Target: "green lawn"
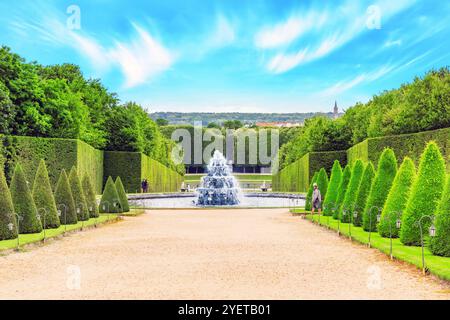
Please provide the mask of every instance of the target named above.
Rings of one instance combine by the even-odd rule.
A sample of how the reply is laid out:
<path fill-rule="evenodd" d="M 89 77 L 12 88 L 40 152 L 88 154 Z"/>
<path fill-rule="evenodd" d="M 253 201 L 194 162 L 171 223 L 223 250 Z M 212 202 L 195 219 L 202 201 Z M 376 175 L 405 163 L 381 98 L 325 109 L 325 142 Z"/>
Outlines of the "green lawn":
<path fill-rule="evenodd" d="M 99 218 L 95 219 L 91 219 L 88 221 L 83 222 L 79 222 L 73 225 L 61 226 L 56 229 L 49 229 L 45 230 L 46 238 L 50 238 L 58 236 L 62 234 L 66 231 L 68 232 L 70 231 L 79 230 L 83 227 L 90 227 L 96 224 L 101 224 L 118 219 L 116 214 L 101 214 Z M 44 236 L 44 232 L 36 234 L 23 234 L 19 235 L 19 241 L 21 246 L 32 243 L 42 241 Z M 2 250 L 13 249 L 17 247 L 17 239 L 10 240 L 6 240 L 0 241 L 0 251 Z"/>
<path fill-rule="evenodd" d="M 404 246 L 399 239 L 393 239 L 393 248 L 392 252 L 394 258 L 410 263 L 421 269 L 422 267 L 421 247 L 416 247 Z M 441 257 L 432 255 L 428 248 L 425 248 L 425 264 L 429 271 L 431 273 L 442 279 L 450 281 L 450 257 Z M 369 237 L 369 233 L 364 231 L 361 227 L 356 227 L 352 225 L 349 231 L 349 223 L 340 223 L 339 228 L 342 235 L 349 237 L 350 232 L 351 230 L 351 238 L 363 244 L 368 244 Z M 371 232 L 371 246 L 378 249 L 389 256 L 390 250 L 390 238 L 383 238 L 376 232 Z M 334 230 L 338 230 L 338 221 L 332 218 L 321 216 L 320 219 L 321 224 Z M 318 222 L 319 217 L 317 214 L 313 217 L 307 214 L 306 218 L 313 221 Z"/>

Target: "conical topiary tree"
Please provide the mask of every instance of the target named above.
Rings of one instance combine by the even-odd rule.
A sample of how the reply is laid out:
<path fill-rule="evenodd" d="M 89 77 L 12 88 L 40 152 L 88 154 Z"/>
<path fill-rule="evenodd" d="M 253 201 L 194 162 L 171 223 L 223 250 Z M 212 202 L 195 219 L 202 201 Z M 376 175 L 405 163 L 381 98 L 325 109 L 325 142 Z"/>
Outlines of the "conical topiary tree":
<path fill-rule="evenodd" d="M 55 200 L 58 210 L 60 214 L 60 220 L 61 224 L 66 225 L 75 224 L 78 222 L 75 205 L 73 198 L 72 193 L 67 175 L 65 170 L 63 169 L 58 180 L 57 185 L 55 191 Z"/>
<path fill-rule="evenodd" d="M 85 221 L 89 220 L 89 213 L 88 208 L 82 187 L 80 179 L 78 175 L 75 165 L 70 172 L 69 179 L 69 183 L 71 188 L 72 194 L 74 200 L 77 216 L 77 221 Z"/>
<path fill-rule="evenodd" d="M 42 230 L 42 225 L 40 220 L 37 216 L 37 209 L 28 185 L 29 183 L 26 178 L 22 168 L 20 164 L 17 164 L 11 181 L 11 194 L 15 211 L 19 216 L 19 233 L 23 234 L 40 233 Z"/>
<path fill-rule="evenodd" d="M 60 221 L 57 212 L 56 204 L 53 193 L 50 183 L 47 169 L 44 160 L 41 160 L 37 169 L 33 185 L 32 194 L 35 203 L 39 214 L 41 217 L 41 222 L 43 227 L 47 229 L 56 228 L 60 227 Z"/>
<path fill-rule="evenodd" d="M 435 142 L 429 142 L 421 157 L 417 177 L 413 185 L 412 189 L 402 220 L 402 224 L 400 234 L 400 239 L 403 244 L 410 245 L 419 246 L 421 243 L 420 226 L 426 233 L 430 226 L 431 222 L 429 218 L 424 218 L 420 220 L 424 215 L 430 215 L 434 214 L 441 199 L 445 183 L 446 176 L 445 167 L 445 162 L 439 149 Z"/>
<path fill-rule="evenodd" d="M 413 161 L 409 157 L 405 157 L 398 171 L 394 180 L 383 209 L 380 222 L 377 227 L 379 234 L 383 237 L 389 237 L 398 238 L 399 231 L 396 225 L 396 221 L 400 219 L 410 195 L 412 185 L 416 176 L 416 169 Z"/>
<path fill-rule="evenodd" d="M 320 191 L 322 199 L 323 200 L 326 196 L 329 182 L 327 173 L 325 169 L 323 168 L 321 168 L 317 177 L 317 181 L 316 182 Z"/>
<path fill-rule="evenodd" d="M 113 181 L 112 177 L 108 177 L 100 203 L 99 210 L 100 213 L 119 213 L 123 212 L 122 207 L 121 209 L 120 199 L 117 190 Z"/>
<path fill-rule="evenodd" d="M 435 255 L 441 256 L 450 257 L 450 175 L 448 175 L 447 180 L 446 187 L 441 201 L 437 211 L 436 210 L 435 224 L 436 232 L 435 237 L 432 237 L 430 243 L 430 248 L 431 252 Z"/>
<path fill-rule="evenodd" d="M 0 165 L 0 240 L 5 240 L 17 238 L 18 234 L 16 221 L 14 209 L 10 191 L 8 188 L 3 170 L 3 169 Z"/>
<path fill-rule="evenodd" d="M 397 160 L 392 149 L 388 148 L 385 148 L 379 159 L 378 167 L 368 198 L 363 214 L 363 229 L 366 231 L 376 231 L 377 219 L 377 215 L 380 214 L 383 208 L 388 194 L 390 190 L 397 171 Z"/>
<path fill-rule="evenodd" d="M 90 218 L 95 218 L 99 217 L 99 213 L 96 198 L 96 196 L 93 185 L 92 186 L 91 180 L 88 175 L 84 175 L 82 182 L 82 186 L 88 208 Z"/>
<path fill-rule="evenodd" d="M 351 178 L 351 166 L 347 165 L 344 169 L 341 181 L 339 188 L 338 195 L 334 212 L 333 213 L 333 218 L 335 219 L 339 219 L 339 215 L 340 209 L 344 200 L 344 199 L 349 182 Z"/>
<path fill-rule="evenodd" d="M 369 161 L 365 168 L 361 182 L 357 193 L 356 200 L 354 207 L 354 211 L 358 214 L 353 219 L 353 224 L 356 226 L 362 226 L 362 218 L 363 214 L 367 201 L 368 196 L 372 185 L 375 174 L 375 170 L 373 164 Z"/>
<path fill-rule="evenodd" d="M 123 212 L 129 212 L 130 210 L 129 204 L 128 202 L 128 198 L 124 188 L 120 177 L 118 176 L 116 179 L 115 184 L 116 188 L 119 198 L 120 202 Z"/>
<path fill-rule="evenodd" d="M 318 177 L 318 172 L 316 172 L 313 177 L 310 184 L 306 198 L 305 207 L 305 211 L 311 211 L 312 207 L 311 201 L 312 201 L 313 186 L 316 182 Z"/>
<path fill-rule="evenodd" d="M 364 171 L 364 165 L 361 160 L 357 160 L 353 166 L 351 176 L 344 198 L 344 200 L 340 209 L 339 216 L 342 222 L 348 222 L 352 221 L 355 208 L 354 208 L 356 200 L 355 194 L 357 194 L 361 181 Z M 344 214 L 344 209 L 345 211 L 346 214 Z"/>
<path fill-rule="evenodd" d="M 341 182 L 342 176 L 342 169 L 340 164 L 338 160 L 336 160 L 333 165 L 329 184 L 326 196 L 324 200 L 323 207 L 324 210 L 323 213 L 326 216 L 331 216 L 333 212 L 333 208 L 335 205 L 337 199 L 339 186 Z"/>

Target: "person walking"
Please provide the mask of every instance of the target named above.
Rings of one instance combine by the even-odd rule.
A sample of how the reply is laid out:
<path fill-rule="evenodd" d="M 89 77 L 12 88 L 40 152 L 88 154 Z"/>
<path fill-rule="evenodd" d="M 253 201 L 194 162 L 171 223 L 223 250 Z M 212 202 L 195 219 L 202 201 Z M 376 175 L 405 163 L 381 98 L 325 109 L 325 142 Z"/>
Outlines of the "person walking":
<path fill-rule="evenodd" d="M 312 216 L 317 208 L 319 215 L 321 214 L 321 206 L 322 202 L 321 193 L 316 182 L 313 185 L 314 191 L 313 189 L 312 200 L 312 212 L 311 210 Z"/>

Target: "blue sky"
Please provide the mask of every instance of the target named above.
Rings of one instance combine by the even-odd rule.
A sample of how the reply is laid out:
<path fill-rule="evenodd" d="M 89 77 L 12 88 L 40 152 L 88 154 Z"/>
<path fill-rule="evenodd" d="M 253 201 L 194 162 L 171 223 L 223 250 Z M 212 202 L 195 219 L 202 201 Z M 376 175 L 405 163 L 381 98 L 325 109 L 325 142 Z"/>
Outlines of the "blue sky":
<path fill-rule="evenodd" d="M 336 99 L 340 107 L 346 108 L 360 101 L 364 102 L 383 90 L 397 87 L 430 69 L 450 65 L 450 21 L 450 2 L 433 0 L 313 1 L 204 0 L 200 1 L 131 1 L 81 0 L 77 1 L 25 0 L 18 1 L 0 0 L 0 44 L 8 46 L 28 60 L 34 60 L 43 64 L 70 63 L 79 64 L 87 77 L 100 78 L 110 90 L 118 93 L 122 101 L 137 101 L 151 111 L 192 111 L 291 112 L 330 111 Z M 76 28 L 76 16 L 70 5 L 76 5 L 80 13 L 80 29 Z"/>

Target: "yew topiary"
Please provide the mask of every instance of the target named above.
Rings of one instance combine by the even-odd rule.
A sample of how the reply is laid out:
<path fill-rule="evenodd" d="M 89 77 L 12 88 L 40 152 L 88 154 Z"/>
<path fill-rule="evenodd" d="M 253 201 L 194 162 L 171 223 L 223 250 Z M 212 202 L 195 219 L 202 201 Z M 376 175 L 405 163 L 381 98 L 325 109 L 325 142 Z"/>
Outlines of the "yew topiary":
<path fill-rule="evenodd" d="M 17 238 L 18 234 L 17 226 L 13 204 L 10 191 L 8 188 L 3 170 L 0 166 L 0 240 L 7 240 Z"/>
<path fill-rule="evenodd" d="M 76 167 L 75 166 L 71 169 L 69 177 L 69 181 L 76 210 L 77 216 L 77 221 L 86 221 L 90 219 L 88 208 L 82 187 L 80 179 L 78 175 Z"/>
<path fill-rule="evenodd" d="M 316 183 L 317 183 L 319 189 L 321 194 L 322 200 L 326 197 L 328 186 L 329 181 L 328 180 L 328 176 L 326 170 L 323 168 L 321 168 L 318 174 Z"/>
<path fill-rule="evenodd" d="M 393 182 L 391 190 L 390 190 L 385 204 L 382 213 L 380 222 L 377 227 L 379 234 L 383 237 L 389 237 L 398 238 L 399 230 L 396 225 L 396 220 L 401 220 L 401 216 L 405 208 L 411 192 L 412 185 L 416 176 L 416 169 L 414 163 L 409 157 L 405 157 Z"/>
<path fill-rule="evenodd" d="M 340 164 L 338 160 L 336 160 L 333 165 L 331 173 L 330 181 L 328 187 L 326 196 L 324 200 L 323 207 L 324 209 L 323 214 L 326 216 L 331 216 L 333 213 L 333 208 L 335 204 L 337 199 L 339 186 L 341 182 L 342 176 L 342 169 Z"/>
<path fill-rule="evenodd" d="M 124 188 L 120 177 L 118 176 L 116 179 L 115 184 L 116 188 L 119 198 L 120 202 L 123 212 L 128 212 L 130 211 L 127 194 L 126 193 Z"/>
<path fill-rule="evenodd" d="M 22 168 L 20 164 L 17 164 L 11 182 L 11 194 L 15 211 L 19 217 L 19 233 L 23 234 L 40 233 L 42 230 L 42 225 L 40 220 L 37 216 L 37 209 L 32 196 L 29 186 Z"/>
<path fill-rule="evenodd" d="M 75 204 L 73 198 L 72 193 L 67 175 L 64 169 L 63 169 L 60 175 L 55 191 L 55 200 L 57 208 L 60 214 L 60 220 L 61 224 L 65 225 L 76 224 L 78 221 L 77 217 Z"/>
<path fill-rule="evenodd" d="M 363 214 L 371 188 L 375 174 L 375 170 L 372 162 L 368 162 L 365 168 L 357 194 L 355 203 L 354 208 L 354 214 L 356 211 L 357 215 L 353 219 L 353 224 L 356 226 L 362 226 L 362 218 Z"/>
<path fill-rule="evenodd" d="M 97 203 L 96 196 L 93 185 L 92 186 L 91 180 L 88 175 L 83 176 L 82 184 L 83 190 L 88 208 L 90 218 L 95 218 L 99 217 L 99 213 Z"/>
<path fill-rule="evenodd" d="M 316 172 L 313 177 L 310 184 L 307 195 L 305 205 L 305 211 L 311 211 L 312 207 L 312 202 L 311 204 L 312 199 L 313 187 L 314 183 L 316 183 L 318 176 L 318 172 Z"/>
<path fill-rule="evenodd" d="M 112 178 L 108 177 L 100 203 L 99 210 L 100 213 L 119 213 L 123 212 L 121 205 L 119 196 L 116 188 Z"/>
<path fill-rule="evenodd" d="M 341 181 L 339 188 L 338 195 L 334 212 L 333 213 L 333 218 L 335 219 L 339 219 L 339 214 L 342 204 L 343 203 L 347 188 L 351 178 L 351 166 L 347 165 L 344 169 Z"/>
<path fill-rule="evenodd" d="M 60 221 L 57 212 L 56 204 L 50 182 L 47 169 L 44 160 L 41 160 L 37 169 L 33 185 L 32 194 L 35 203 L 39 214 L 41 217 L 41 222 L 43 227 L 47 229 L 56 228 L 60 227 Z"/>
<path fill-rule="evenodd" d="M 353 214 L 355 210 L 356 197 L 361 181 L 364 171 L 364 165 L 361 160 L 357 160 L 353 166 L 351 176 L 344 198 L 344 200 L 340 209 L 339 216 L 342 222 L 350 222 L 353 218 Z M 344 216 L 344 209 L 347 212 Z"/>
<path fill-rule="evenodd" d="M 430 215 L 434 214 L 441 199 L 446 179 L 445 162 L 439 149 L 435 142 L 430 142 L 423 153 L 420 160 L 417 178 L 414 183 L 412 189 L 402 220 L 402 225 L 400 233 L 400 239 L 403 244 L 417 246 L 421 244 L 420 226 L 426 232 L 430 226 L 431 222 L 429 218 L 424 218 L 420 220 L 424 215 Z M 419 220 L 421 225 L 419 226 Z"/>
<path fill-rule="evenodd" d="M 442 199 L 438 208 L 436 212 L 435 223 L 436 232 L 435 237 L 432 237 L 430 241 L 430 248 L 431 252 L 435 255 L 441 256 L 450 257 L 450 175 L 448 175 L 447 180 L 446 187 Z"/>
<path fill-rule="evenodd" d="M 366 231 L 376 231 L 377 221 L 377 215 L 381 213 L 382 208 L 383 208 L 397 171 L 397 160 L 393 150 L 389 148 L 385 148 L 380 157 L 378 164 L 378 169 L 373 182 L 363 215 L 363 229 Z"/>

